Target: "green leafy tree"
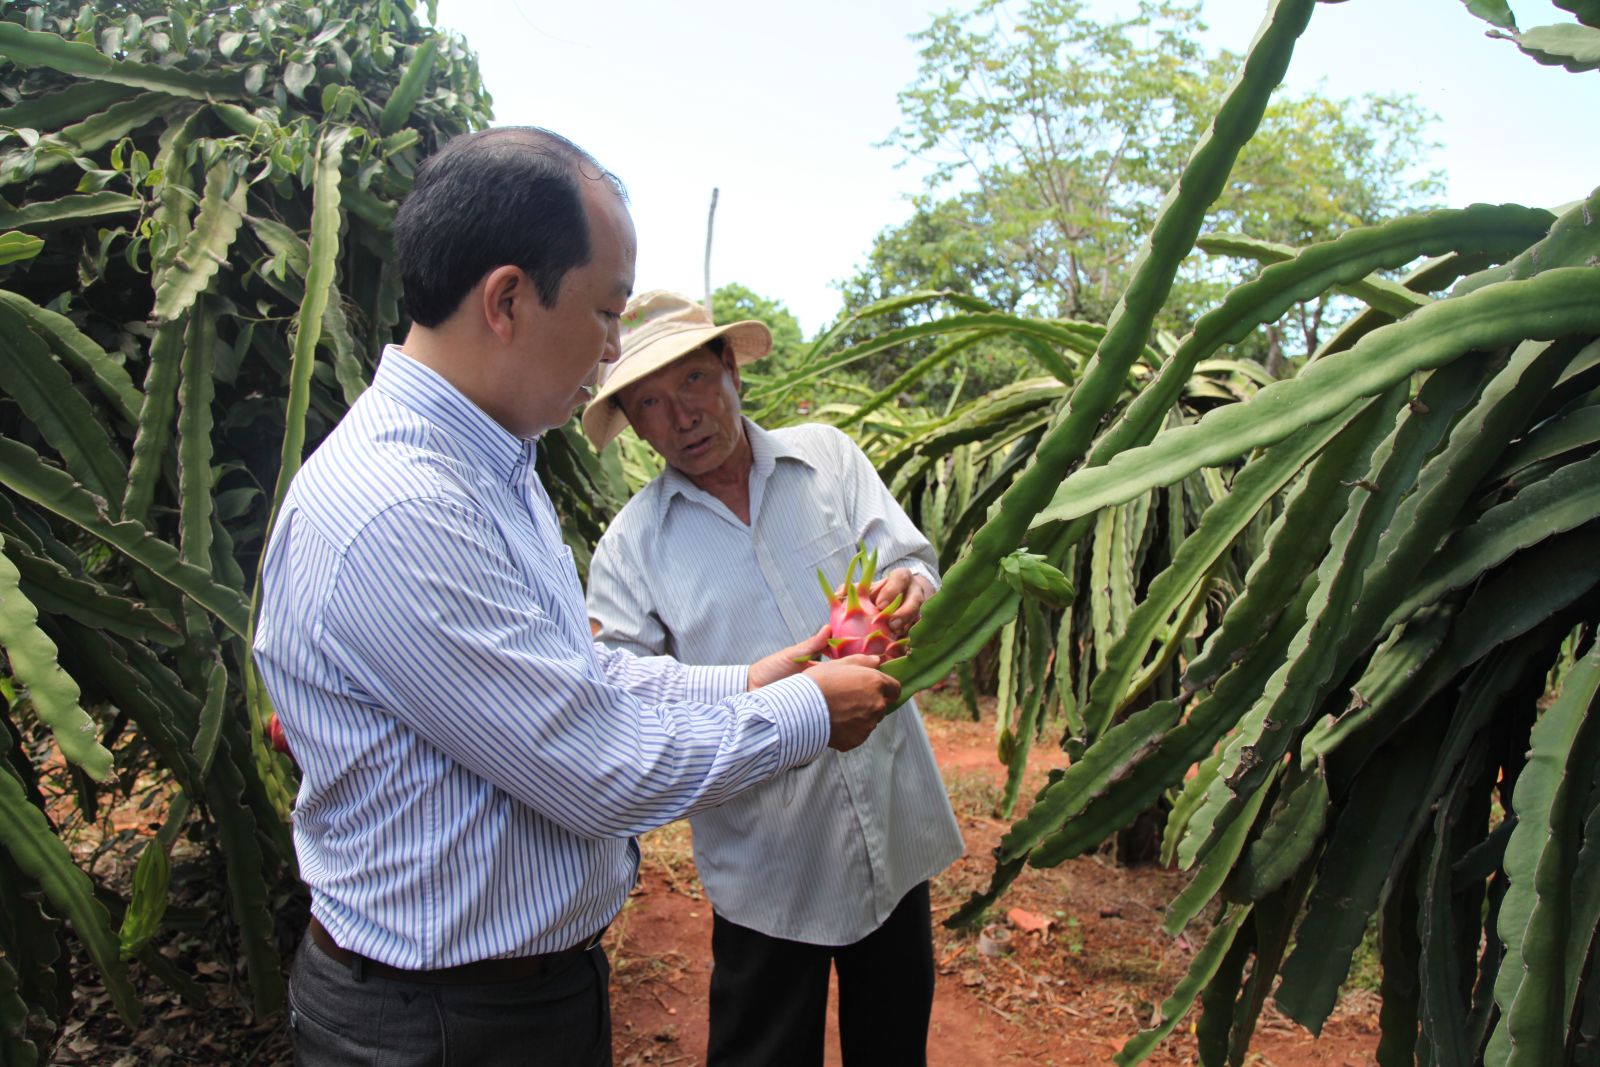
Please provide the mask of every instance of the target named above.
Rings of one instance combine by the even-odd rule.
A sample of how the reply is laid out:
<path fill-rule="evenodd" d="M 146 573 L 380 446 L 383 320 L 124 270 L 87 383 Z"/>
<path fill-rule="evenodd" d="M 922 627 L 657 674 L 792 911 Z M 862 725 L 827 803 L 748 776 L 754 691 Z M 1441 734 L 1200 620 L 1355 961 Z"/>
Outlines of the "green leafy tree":
<path fill-rule="evenodd" d="M 911 219 L 882 233 L 862 270 L 842 285 L 847 309 L 920 288 L 946 289 L 980 298 L 1002 310 L 1105 322 L 1163 197 L 1223 93 L 1240 57 L 1230 53 L 1207 55 L 1196 42 L 1202 24 L 1194 6 L 1146 1 L 1130 19 L 1098 22 L 1076 0 L 987 0 L 969 11 L 943 14 L 920 34 L 922 65 L 915 83 L 900 95 L 904 120 L 887 142 L 933 167 Z M 1369 224 L 1427 203 L 1438 183 L 1412 174 L 1424 149 L 1427 118 L 1408 98 L 1367 97 L 1346 101 L 1278 93 L 1208 219 L 1208 227 L 1286 243 L 1314 242 L 1351 225 Z M 1185 264 L 1156 326 L 1180 334 L 1243 273 L 1237 265 L 1196 257 Z M 1264 328 L 1251 351 L 1275 367 L 1288 351 L 1307 353 L 1354 309 L 1334 296 L 1315 299 L 1289 322 Z"/>
<path fill-rule="evenodd" d="M 766 324 L 772 332 L 773 349 L 760 365 L 767 375 L 794 369 L 798 364 L 805 347 L 803 332 L 798 320 L 781 301 L 764 297 L 737 283 L 730 283 L 715 290 L 712 295 L 713 317 L 718 324 L 748 319 L 758 320 Z"/>
<path fill-rule="evenodd" d="M 1029 304 L 1034 285 L 993 247 L 994 230 L 981 197 L 973 192 L 939 202 L 923 196 L 911 218 L 901 225 L 885 229 L 875 241 L 861 270 L 841 286 L 846 314 L 920 290 L 941 291 L 976 298 L 1004 312 L 1015 313 Z M 961 378 L 948 373 L 925 376 L 911 395 L 915 403 L 943 408 L 960 391 L 969 397 L 989 393 L 1036 371 L 1036 362 L 1004 334 L 977 341 L 960 360 Z M 882 389 L 931 351 L 926 340 L 897 348 L 858 372 L 873 389 Z M 870 317 L 871 327 L 905 325 L 927 320 L 933 308 L 921 304 Z M 849 339 L 863 339 L 868 328 L 866 323 L 848 330 Z"/>
<path fill-rule="evenodd" d="M 712 296 L 715 319 L 719 324 L 752 318 L 765 323 L 772 332 L 773 346 L 770 354 L 741 373 L 750 391 L 759 392 L 769 382 L 786 378 L 803 370 L 815 353 L 805 340 L 800 323 L 781 301 L 764 297 L 736 282 L 716 289 Z M 851 368 L 825 379 L 809 378 L 802 388 L 786 396 L 782 415 L 806 417 L 826 404 L 856 397 L 866 386 L 863 381 L 868 377 L 857 368 Z"/>

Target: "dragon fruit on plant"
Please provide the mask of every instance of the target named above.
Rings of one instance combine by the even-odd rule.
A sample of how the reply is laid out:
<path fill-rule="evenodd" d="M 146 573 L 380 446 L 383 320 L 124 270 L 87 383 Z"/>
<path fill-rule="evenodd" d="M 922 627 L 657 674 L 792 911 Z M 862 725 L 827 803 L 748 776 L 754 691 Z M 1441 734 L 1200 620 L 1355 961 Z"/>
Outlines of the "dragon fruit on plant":
<path fill-rule="evenodd" d="M 877 565 L 877 552 L 867 555 L 864 544 L 850 562 L 844 584 L 845 596 L 837 596 L 821 570 L 816 574 L 830 605 L 830 634 L 826 656 L 835 659 L 858 654 L 878 655 L 887 659 L 903 655 L 907 648 L 891 636 L 887 620 L 899 607 L 903 598 L 899 596 L 881 608 L 872 601 L 870 592 Z M 858 565 L 862 572 L 859 581 L 854 578 Z"/>

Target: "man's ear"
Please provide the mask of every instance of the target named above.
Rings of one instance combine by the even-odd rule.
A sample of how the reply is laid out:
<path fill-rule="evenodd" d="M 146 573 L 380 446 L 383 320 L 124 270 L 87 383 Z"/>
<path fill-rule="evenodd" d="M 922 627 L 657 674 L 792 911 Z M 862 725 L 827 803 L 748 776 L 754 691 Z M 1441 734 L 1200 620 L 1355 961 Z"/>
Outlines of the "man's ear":
<path fill-rule="evenodd" d="M 524 305 L 531 288 L 531 281 L 519 267 L 504 264 L 487 273 L 480 285 L 479 302 L 486 327 L 503 343 L 511 344 L 516 330 L 518 313 Z"/>

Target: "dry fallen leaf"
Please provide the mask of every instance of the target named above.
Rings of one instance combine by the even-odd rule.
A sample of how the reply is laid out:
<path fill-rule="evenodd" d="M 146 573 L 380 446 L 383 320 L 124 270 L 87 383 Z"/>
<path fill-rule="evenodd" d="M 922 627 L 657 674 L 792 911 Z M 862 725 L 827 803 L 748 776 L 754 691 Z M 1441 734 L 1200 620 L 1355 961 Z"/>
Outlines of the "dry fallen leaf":
<path fill-rule="evenodd" d="M 1042 916 L 1018 907 L 1010 909 L 1007 913 L 1007 920 L 1014 927 L 1023 933 L 1028 934 L 1036 933 L 1047 934 L 1054 923 L 1052 918 Z"/>

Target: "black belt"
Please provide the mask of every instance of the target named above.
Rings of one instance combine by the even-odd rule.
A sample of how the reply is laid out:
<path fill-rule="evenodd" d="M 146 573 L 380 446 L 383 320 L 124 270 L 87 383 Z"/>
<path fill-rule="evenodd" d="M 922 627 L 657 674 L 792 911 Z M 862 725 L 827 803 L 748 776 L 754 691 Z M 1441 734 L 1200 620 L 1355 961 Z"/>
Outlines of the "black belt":
<path fill-rule="evenodd" d="M 398 968 L 351 952 L 338 945 L 323 925 L 313 916 L 310 920 L 307 933 L 313 942 L 329 957 L 349 968 L 359 981 L 367 974 L 411 982 L 454 985 L 486 984 L 543 978 L 597 946 L 605 931 L 604 927 L 580 945 L 550 953 L 525 956 L 487 959 L 440 969 L 408 969 Z"/>

